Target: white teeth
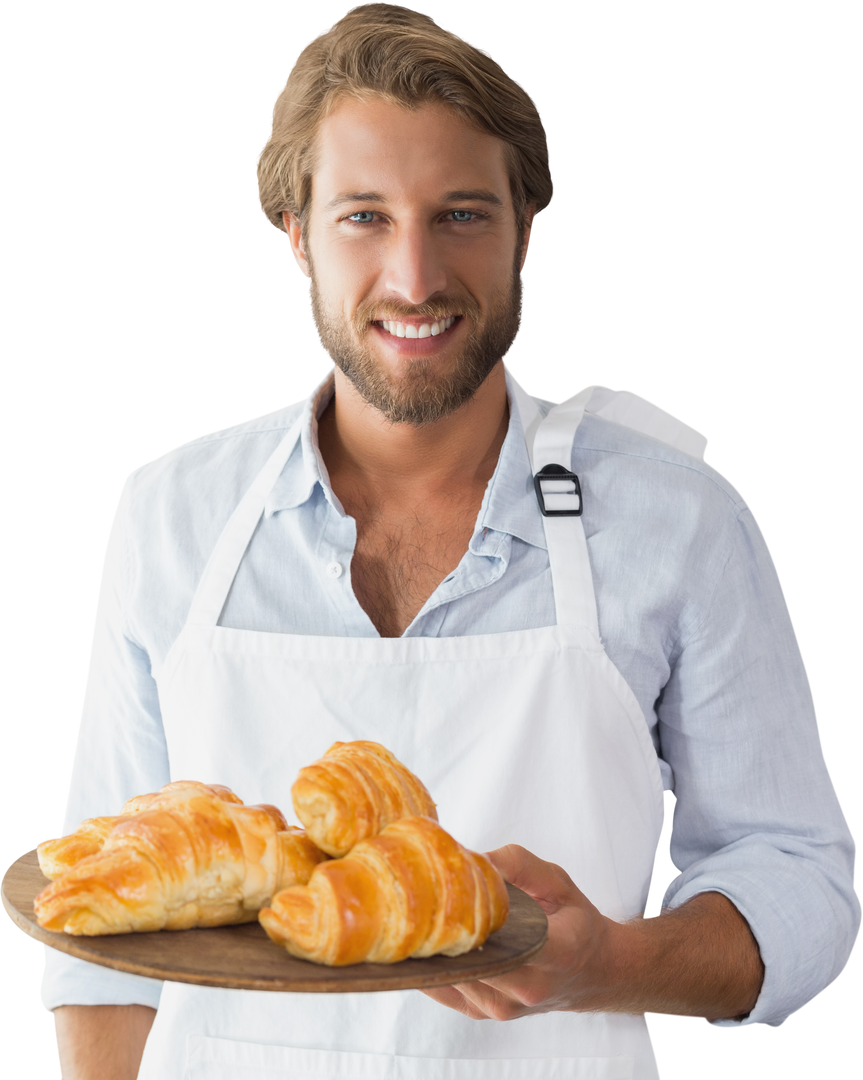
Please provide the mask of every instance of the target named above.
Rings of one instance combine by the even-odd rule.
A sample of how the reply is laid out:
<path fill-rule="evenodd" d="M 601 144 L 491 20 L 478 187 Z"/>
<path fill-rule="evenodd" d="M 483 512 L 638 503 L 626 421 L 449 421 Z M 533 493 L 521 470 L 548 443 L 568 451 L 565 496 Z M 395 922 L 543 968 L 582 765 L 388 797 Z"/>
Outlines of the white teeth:
<path fill-rule="evenodd" d="M 457 316 L 451 316 L 430 324 L 422 324 L 418 326 L 411 323 L 403 323 L 393 320 L 384 320 L 379 324 L 390 334 L 401 338 L 420 339 L 431 336 L 437 336 L 452 326 Z"/>

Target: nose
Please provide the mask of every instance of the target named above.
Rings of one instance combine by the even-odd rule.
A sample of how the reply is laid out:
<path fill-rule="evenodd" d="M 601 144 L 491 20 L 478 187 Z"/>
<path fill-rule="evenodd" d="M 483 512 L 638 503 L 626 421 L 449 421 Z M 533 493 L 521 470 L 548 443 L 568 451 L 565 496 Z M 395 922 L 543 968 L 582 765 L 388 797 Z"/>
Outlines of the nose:
<path fill-rule="evenodd" d="M 428 228 L 419 223 L 404 223 L 391 240 L 387 254 L 384 285 L 387 292 L 400 296 L 408 303 L 415 305 L 422 304 L 435 294 L 445 290 L 447 283 L 446 268 L 433 236 Z"/>

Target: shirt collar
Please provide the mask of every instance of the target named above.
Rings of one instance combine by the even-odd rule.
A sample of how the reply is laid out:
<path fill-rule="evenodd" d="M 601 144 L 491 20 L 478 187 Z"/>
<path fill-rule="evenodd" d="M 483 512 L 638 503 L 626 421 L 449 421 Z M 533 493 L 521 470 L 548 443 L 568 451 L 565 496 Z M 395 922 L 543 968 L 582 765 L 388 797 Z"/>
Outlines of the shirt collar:
<path fill-rule="evenodd" d="M 547 545 L 541 516 L 537 504 L 524 434 L 517 406 L 510 393 L 509 424 L 496 467 L 486 491 L 478 520 L 478 533 L 483 534 L 485 530 L 512 535 L 534 546 L 545 549 Z M 302 505 L 310 498 L 316 484 L 320 484 L 326 498 L 341 515 L 345 512 L 331 488 L 327 471 L 318 446 L 318 421 L 331 400 L 334 392 L 334 377 L 332 371 L 303 405 L 300 438 L 265 505 L 266 516 Z"/>
<path fill-rule="evenodd" d="M 334 376 L 331 371 L 304 404 L 300 417 L 300 436 L 280 476 L 266 502 L 264 511 L 267 518 L 278 511 L 297 508 L 310 498 L 316 484 L 320 484 L 328 500 L 343 514 L 343 510 L 330 486 L 328 473 L 318 447 L 318 421 L 332 398 L 334 391 Z"/>
<path fill-rule="evenodd" d="M 547 544 L 542 519 L 537 502 L 526 442 L 517 404 L 509 392 L 509 423 L 496 468 L 487 489 L 482 510 L 479 516 L 480 528 L 512 535 L 536 547 L 547 549 Z"/>

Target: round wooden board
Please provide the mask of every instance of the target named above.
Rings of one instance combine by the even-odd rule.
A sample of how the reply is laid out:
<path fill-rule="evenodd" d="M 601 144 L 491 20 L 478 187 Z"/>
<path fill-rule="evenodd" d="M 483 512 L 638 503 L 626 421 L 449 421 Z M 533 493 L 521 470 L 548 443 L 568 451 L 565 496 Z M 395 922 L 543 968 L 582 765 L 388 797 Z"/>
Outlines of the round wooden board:
<path fill-rule="evenodd" d="M 2 903 L 13 920 L 24 931 L 41 942 L 80 959 L 130 973 L 172 981 L 227 988 L 298 992 L 351 992 L 393 990 L 447 985 L 496 976 L 513 970 L 537 955 L 547 940 L 547 919 L 539 903 L 509 884 L 510 912 L 507 922 L 478 949 L 457 957 L 436 956 L 425 959 L 409 959 L 390 965 L 368 963 L 336 968 L 321 966 L 291 957 L 282 947 L 272 943 L 258 922 L 218 928 L 82 937 L 46 931 L 36 923 L 32 900 L 48 882 L 40 871 L 35 850 L 19 858 L 8 870 L 2 882 Z"/>

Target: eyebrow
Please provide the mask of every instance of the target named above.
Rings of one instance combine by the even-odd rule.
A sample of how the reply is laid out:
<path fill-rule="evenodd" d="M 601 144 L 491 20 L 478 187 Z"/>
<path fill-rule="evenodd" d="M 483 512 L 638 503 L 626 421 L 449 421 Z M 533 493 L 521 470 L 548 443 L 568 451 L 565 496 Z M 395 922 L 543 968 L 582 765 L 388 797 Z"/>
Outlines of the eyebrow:
<path fill-rule="evenodd" d="M 443 198 L 442 202 L 484 202 L 499 208 L 503 207 L 503 202 L 495 193 L 487 189 L 465 189 L 447 192 Z M 325 210 L 330 211 L 347 203 L 375 203 L 386 202 L 386 198 L 383 194 L 376 192 L 348 192 L 337 195 L 326 205 Z"/>

